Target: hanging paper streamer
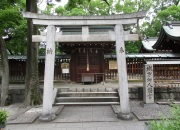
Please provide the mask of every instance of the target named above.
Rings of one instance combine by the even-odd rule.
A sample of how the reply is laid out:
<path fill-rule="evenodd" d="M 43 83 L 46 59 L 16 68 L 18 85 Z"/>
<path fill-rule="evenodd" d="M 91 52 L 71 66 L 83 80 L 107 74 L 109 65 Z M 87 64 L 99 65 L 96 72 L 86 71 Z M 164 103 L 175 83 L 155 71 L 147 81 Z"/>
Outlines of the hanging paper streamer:
<path fill-rule="evenodd" d="M 89 71 L 89 61 L 88 50 L 87 51 L 87 66 L 86 70 Z"/>

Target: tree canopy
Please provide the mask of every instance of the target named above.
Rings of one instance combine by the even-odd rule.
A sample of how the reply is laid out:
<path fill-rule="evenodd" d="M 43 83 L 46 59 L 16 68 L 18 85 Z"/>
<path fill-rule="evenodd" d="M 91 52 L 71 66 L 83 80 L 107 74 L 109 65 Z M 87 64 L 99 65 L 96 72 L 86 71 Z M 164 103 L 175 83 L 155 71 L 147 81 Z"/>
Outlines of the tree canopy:
<path fill-rule="evenodd" d="M 0 2 L 0 35 L 8 37 L 6 41 L 5 41 L 7 45 L 7 49 L 9 50 L 9 54 L 17 55 L 19 54 L 21 55 L 26 53 L 25 45 L 26 41 L 26 33 L 25 35 L 26 29 L 26 22 L 23 18 L 20 13 L 20 11 L 24 6 L 24 2 L 19 0 L 14 3 L 13 1 L 3 0 L 5 1 Z"/>
<path fill-rule="evenodd" d="M 65 6 L 59 6 L 55 8 L 55 4 L 48 4 L 45 10 L 40 11 L 45 14 L 50 14 L 55 13 L 58 15 L 68 16 L 87 15 L 108 15 L 126 13 L 136 12 L 144 10 L 149 10 L 145 20 L 139 24 L 141 29 L 138 31 L 138 24 L 134 26 L 129 27 L 133 32 L 140 33 L 144 36 L 148 36 L 153 37 L 158 36 L 162 26 L 165 21 L 178 21 L 180 18 L 180 13 L 179 15 L 180 8 L 179 3 L 180 5 L 180 0 L 69 0 Z M 9 54 L 14 55 L 22 55 L 26 54 L 26 37 L 25 33 L 27 29 L 26 24 L 26 20 L 24 20 L 20 14 L 20 10 L 25 9 L 25 0 L 4 0 L 0 2 L 0 34 L 3 36 L 9 36 L 9 40 L 6 41 Z M 130 52 L 138 52 L 137 46 L 138 48 L 141 44 L 140 42 L 134 43 L 136 42 L 132 42 L 126 45 L 127 50 L 130 54 Z M 53 12 L 53 7 L 55 12 Z M 44 51 L 39 51 L 42 52 Z"/>
<path fill-rule="evenodd" d="M 157 3 L 153 5 L 153 8 L 154 12 L 151 16 L 147 17 L 147 20 L 142 24 L 141 29 L 141 33 L 144 35 L 151 37 L 158 37 L 162 26 L 165 22 L 170 21 L 180 21 L 180 14 L 178 13 L 180 10 L 180 0 L 176 0 L 170 1 L 171 0 L 166 0 L 163 2 L 160 0 L 159 0 L 154 3 Z M 161 3 L 160 5 L 158 4 Z"/>
<path fill-rule="evenodd" d="M 60 6 L 55 9 L 55 12 L 59 15 L 75 16 L 80 15 L 108 15 L 126 13 L 139 12 L 137 11 L 149 10 L 152 5 L 152 1 L 150 0 L 133 0 L 135 1 L 129 0 L 109 0 L 105 1 L 101 0 L 79 0 L 73 1 L 75 0 L 69 0 L 69 2 L 64 7 Z M 126 48 L 127 52 L 131 53 L 132 52 L 138 52 L 141 44 L 140 42 L 127 42 L 126 44 Z M 137 24 L 138 26 L 134 25 L 136 26 L 127 27 L 129 28 L 135 32 L 138 32 L 139 24 L 138 22 Z"/>

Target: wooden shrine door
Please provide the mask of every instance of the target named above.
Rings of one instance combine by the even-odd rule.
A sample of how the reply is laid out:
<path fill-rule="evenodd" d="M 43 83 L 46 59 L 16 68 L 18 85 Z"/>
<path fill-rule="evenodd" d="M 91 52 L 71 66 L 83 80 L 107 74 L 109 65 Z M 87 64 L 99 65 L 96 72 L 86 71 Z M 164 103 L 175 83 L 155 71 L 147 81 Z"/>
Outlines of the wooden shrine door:
<path fill-rule="evenodd" d="M 93 81 L 91 82 L 95 82 L 97 79 L 97 82 L 101 82 L 102 80 L 102 75 L 100 76 L 95 76 L 98 73 L 104 73 L 104 55 L 102 51 L 103 50 L 91 49 L 81 49 L 81 51 L 75 51 L 75 52 L 71 57 L 71 76 L 71 80 L 77 82 L 83 82 L 82 79 L 83 81 L 82 77 L 87 74 L 87 75 L 92 76 L 91 78 Z"/>

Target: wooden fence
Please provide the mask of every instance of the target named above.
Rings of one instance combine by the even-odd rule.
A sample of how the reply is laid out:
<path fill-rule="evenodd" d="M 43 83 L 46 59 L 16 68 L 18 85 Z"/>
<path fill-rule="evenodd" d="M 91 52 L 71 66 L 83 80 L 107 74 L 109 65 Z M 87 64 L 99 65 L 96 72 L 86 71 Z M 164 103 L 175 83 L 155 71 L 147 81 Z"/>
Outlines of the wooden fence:
<path fill-rule="evenodd" d="M 26 68 L 26 61 L 24 60 L 9 60 L 10 77 L 10 81 L 23 81 L 25 80 Z M 69 80 L 70 78 L 70 74 L 64 74 L 62 73 L 61 64 L 65 62 L 68 63 L 69 63 L 70 60 L 68 59 L 63 59 L 59 60 L 61 59 L 56 59 L 55 64 L 54 79 L 55 81 L 64 80 Z M 45 61 L 46 60 L 43 59 L 39 60 L 39 79 L 40 81 L 44 80 L 44 75 Z"/>
<path fill-rule="evenodd" d="M 180 78 L 180 65 L 154 65 L 154 78 L 157 82 L 165 80 L 179 80 Z M 143 78 L 143 65 L 145 61 L 146 60 L 150 60 L 150 59 L 154 60 L 159 59 L 161 58 L 145 58 L 141 57 L 143 58 L 126 58 L 127 64 L 127 69 L 128 79 L 142 80 Z M 10 61 L 9 59 L 10 77 L 10 81 L 23 81 L 25 80 L 26 68 L 26 62 L 25 60 L 21 60 L 11 59 Z M 64 63 L 69 63 L 70 61 L 70 59 L 56 59 L 55 64 L 54 79 L 55 81 L 64 80 L 69 80 L 70 78 L 70 74 L 64 74 L 62 73 L 61 64 Z M 117 79 L 118 74 L 117 69 L 109 69 L 109 60 L 115 60 L 113 59 L 105 59 L 105 79 Z M 44 71 L 45 61 L 44 59 L 40 59 L 39 62 L 39 79 L 42 81 L 44 78 Z"/>
<path fill-rule="evenodd" d="M 127 66 L 127 73 L 128 79 L 137 80 L 142 80 L 143 78 L 143 65 L 145 62 L 145 60 L 155 60 L 166 59 L 164 58 L 126 58 Z M 154 78 L 156 81 L 161 80 L 169 80 L 167 79 L 179 80 L 180 78 L 180 65 L 154 65 Z M 117 69 L 109 69 L 109 60 L 114 60 L 112 59 L 106 59 L 105 64 L 105 69 L 106 79 L 117 79 L 118 74 Z"/>

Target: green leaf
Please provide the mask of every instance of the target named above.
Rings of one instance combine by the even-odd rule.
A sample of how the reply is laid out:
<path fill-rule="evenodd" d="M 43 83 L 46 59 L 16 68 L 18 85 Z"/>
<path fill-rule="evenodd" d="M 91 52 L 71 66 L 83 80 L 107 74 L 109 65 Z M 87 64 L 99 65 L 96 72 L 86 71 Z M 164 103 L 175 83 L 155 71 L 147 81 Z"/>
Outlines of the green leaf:
<path fill-rule="evenodd" d="M 8 115 L 8 114 L 5 110 L 1 110 L 0 108 L 0 125 L 5 125 Z"/>

